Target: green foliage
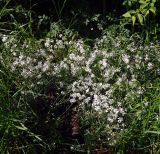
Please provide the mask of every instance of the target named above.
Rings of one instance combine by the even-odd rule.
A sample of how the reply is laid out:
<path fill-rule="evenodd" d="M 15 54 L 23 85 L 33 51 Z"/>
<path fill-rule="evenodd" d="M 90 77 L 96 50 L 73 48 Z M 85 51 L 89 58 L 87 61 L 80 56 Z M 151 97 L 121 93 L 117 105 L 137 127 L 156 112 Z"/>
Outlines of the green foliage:
<path fill-rule="evenodd" d="M 160 109 L 159 102 L 160 98 L 159 91 L 160 89 L 159 84 L 159 80 L 155 80 L 154 84 L 148 83 L 148 89 L 146 89 L 146 93 L 144 97 L 141 101 L 144 101 L 145 103 L 142 102 L 131 104 L 130 110 L 129 114 L 128 121 L 130 121 L 125 131 L 123 132 L 122 137 L 120 141 L 125 147 L 125 148 L 129 146 L 143 151 L 143 153 L 149 151 L 153 151 L 158 154 L 160 149 L 157 147 L 160 145 L 159 141 L 160 137 L 159 132 L 159 128 L 160 124 L 159 119 L 159 113 Z"/>
<path fill-rule="evenodd" d="M 157 33 L 159 27 L 155 18 L 157 14 L 158 10 L 157 0 L 124 0 L 127 12 L 122 16 L 128 21 L 123 24 L 119 24 L 119 19 L 112 15 L 102 19 L 100 15 L 89 16 L 83 13 L 84 24 L 91 27 L 90 30 L 93 35 L 96 28 L 101 32 L 99 36 L 94 39 L 82 38 L 76 30 L 70 29 L 72 23 L 76 23 L 77 29 L 83 29 L 85 33 L 89 32 L 76 21 L 81 20 L 77 15 L 67 28 L 63 25 L 67 25 L 63 20 L 56 22 L 48 21 L 52 18 L 44 15 L 34 18 L 34 13 L 25 9 L 21 6 L 16 6 L 12 8 L 9 1 L 3 0 L 3 6 L 0 11 L 0 29 L 2 33 L 0 36 L 0 133 L 0 153 L 40 153 L 57 153 L 57 145 L 59 150 L 62 148 L 72 152 L 81 153 L 97 152 L 102 153 L 108 152 L 113 153 L 127 153 L 135 151 L 138 153 L 148 153 L 146 152 L 160 153 L 160 79 L 160 62 L 159 41 L 149 41 L 145 44 L 142 35 L 132 34 L 138 29 L 145 36 Z M 65 136 L 68 129 L 66 127 L 68 120 L 67 115 L 75 101 L 78 105 L 75 109 L 78 113 L 79 127 L 82 140 L 80 143 L 77 139 L 71 139 Z M 55 99 L 46 92 L 48 88 L 54 82 L 57 90 Z M 59 6 L 59 2 L 55 4 L 57 13 L 60 19 L 63 10 L 68 0 L 64 0 L 62 6 Z M 123 27 L 130 23 L 135 30 L 131 32 Z M 34 29 L 38 30 L 41 39 L 36 39 Z M 45 26 L 51 22 L 48 29 Z"/>
<path fill-rule="evenodd" d="M 136 6 L 135 3 L 131 3 L 129 8 L 127 5 L 127 3 L 124 3 L 128 11 L 121 16 L 123 17 L 122 22 L 124 22 L 126 24 L 131 24 L 132 26 L 132 33 L 137 32 L 142 35 L 142 36 L 148 43 L 150 40 L 151 39 L 155 39 L 158 37 L 159 29 L 159 24 L 157 19 L 159 18 L 158 11 L 158 4 L 160 3 L 155 0 L 139 0 L 141 1 L 137 1 Z M 126 2 L 125 0 L 124 2 Z"/>
<path fill-rule="evenodd" d="M 138 6 L 138 1 L 140 0 L 124 0 L 123 3 L 123 4 L 126 8 L 128 10 L 132 8 L 134 8 Z"/>
<path fill-rule="evenodd" d="M 1 102 L 0 113 L 0 153 L 4 154 L 7 153 L 17 153 L 25 151 L 32 151 L 34 147 L 35 144 L 43 143 L 41 139 L 36 135 L 33 133 L 23 124 L 25 120 L 27 114 L 26 113 L 26 105 L 23 100 L 23 99 L 20 94 L 21 89 L 15 89 L 16 84 L 15 75 L 13 74 L 6 68 L 1 64 L 0 71 L 0 98 Z"/>
<path fill-rule="evenodd" d="M 139 7 L 134 10 L 130 10 L 126 12 L 126 13 L 122 15 L 123 17 L 127 18 L 132 21 L 132 25 L 134 26 L 137 19 L 140 25 L 144 25 L 146 22 L 147 18 L 150 14 L 151 12 L 154 15 L 156 15 L 156 8 L 155 6 L 156 0 L 141 0 L 137 2 L 139 2 Z M 126 5 L 126 3 L 123 4 Z M 131 4 L 130 5 L 131 7 Z"/>

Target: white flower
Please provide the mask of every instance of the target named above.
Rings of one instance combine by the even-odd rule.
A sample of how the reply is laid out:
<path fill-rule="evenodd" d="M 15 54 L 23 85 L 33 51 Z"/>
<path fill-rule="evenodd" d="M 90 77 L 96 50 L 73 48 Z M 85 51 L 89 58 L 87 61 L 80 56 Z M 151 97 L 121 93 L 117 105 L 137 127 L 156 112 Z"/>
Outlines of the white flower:
<path fill-rule="evenodd" d="M 40 55 L 45 57 L 46 55 L 46 51 L 42 49 L 40 49 L 39 52 Z"/>
<path fill-rule="evenodd" d="M 123 78 L 119 77 L 116 83 L 118 85 L 120 85 L 122 81 L 122 79 Z"/>
<path fill-rule="evenodd" d="M 99 63 L 102 65 L 102 69 L 106 68 L 108 66 L 108 62 L 107 64 L 106 59 L 102 59 Z"/>
<path fill-rule="evenodd" d="M 122 59 L 127 65 L 129 62 L 129 60 L 130 56 L 125 54 L 126 55 L 122 55 Z"/>
<path fill-rule="evenodd" d="M 92 73 L 92 71 L 89 65 L 86 65 L 85 71 L 89 73 Z"/>
<path fill-rule="evenodd" d="M 157 74 L 160 75 L 160 69 L 157 69 Z"/>
<path fill-rule="evenodd" d="M 6 35 L 3 35 L 2 38 L 2 42 L 6 42 L 8 38 Z"/>
<path fill-rule="evenodd" d="M 13 67 L 19 64 L 20 63 L 16 60 L 12 63 Z"/>
<path fill-rule="evenodd" d="M 45 47 L 49 48 L 48 47 L 50 46 L 50 40 L 51 39 L 47 38 L 45 44 L 44 43 Z"/>
<path fill-rule="evenodd" d="M 118 117 L 118 123 L 122 123 L 123 122 L 123 118 L 122 117 Z"/>
<path fill-rule="evenodd" d="M 115 122 L 114 121 L 112 117 L 108 117 L 107 120 L 111 123 Z"/>
<path fill-rule="evenodd" d="M 75 56 L 72 52 L 69 56 L 70 59 L 73 60 L 74 60 Z"/>
<path fill-rule="evenodd" d="M 14 57 L 15 56 L 18 54 L 15 52 L 12 53 Z"/>
<path fill-rule="evenodd" d="M 42 71 L 44 72 L 48 70 L 49 68 L 49 64 L 47 62 L 43 64 Z"/>
<path fill-rule="evenodd" d="M 88 97 L 85 99 L 84 100 L 85 103 L 89 103 L 90 101 L 90 97 Z"/>
<path fill-rule="evenodd" d="M 74 98 L 70 99 L 71 104 L 72 103 L 75 103 L 77 101 L 75 100 L 77 99 Z"/>
<path fill-rule="evenodd" d="M 41 69 L 43 65 L 41 61 L 39 61 L 37 66 L 34 68 L 38 69 Z"/>
<path fill-rule="evenodd" d="M 95 104 L 94 109 L 97 111 L 101 111 L 101 110 L 100 106 L 96 105 Z"/>
<path fill-rule="evenodd" d="M 37 78 L 40 79 L 42 75 L 40 74 L 38 74 Z"/>
<path fill-rule="evenodd" d="M 20 54 L 19 59 L 20 62 L 24 57 L 22 54 Z"/>
<path fill-rule="evenodd" d="M 151 70 L 153 68 L 153 64 L 150 62 L 149 61 L 147 68 L 149 70 Z"/>
<path fill-rule="evenodd" d="M 144 105 L 147 106 L 149 105 L 149 102 L 145 102 Z"/>
<path fill-rule="evenodd" d="M 22 60 L 18 63 L 22 66 L 25 65 L 25 61 L 23 60 Z"/>
<path fill-rule="evenodd" d="M 149 55 L 147 53 L 145 56 L 145 61 L 148 61 L 149 59 Z"/>

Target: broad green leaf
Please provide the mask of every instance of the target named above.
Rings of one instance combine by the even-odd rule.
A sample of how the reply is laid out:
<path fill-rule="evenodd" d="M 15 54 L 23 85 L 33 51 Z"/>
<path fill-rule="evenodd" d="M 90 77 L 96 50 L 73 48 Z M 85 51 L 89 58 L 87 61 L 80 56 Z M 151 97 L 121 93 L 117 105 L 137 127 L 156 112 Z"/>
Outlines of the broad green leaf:
<path fill-rule="evenodd" d="M 135 25 L 136 17 L 134 16 L 132 16 L 131 20 L 132 18 L 132 22 L 133 26 Z"/>
<path fill-rule="evenodd" d="M 145 14 L 145 18 L 149 13 L 149 10 L 147 10 Z"/>
<path fill-rule="evenodd" d="M 131 16 L 130 12 L 126 12 L 126 13 L 122 15 L 123 17 L 127 18 L 131 17 Z"/>
<path fill-rule="evenodd" d="M 128 6 L 132 6 L 132 4 L 130 0 L 128 3 Z"/>
<path fill-rule="evenodd" d="M 155 16 L 156 12 L 156 6 L 155 8 L 154 6 L 149 9 Z"/>
<path fill-rule="evenodd" d="M 139 12 L 137 15 L 139 23 L 142 25 L 143 23 L 143 17 Z"/>
<path fill-rule="evenodd" d="M 143 0 L 140 0 L 139 3 L 141 4 L 145 4 L 147 3 Z"/>
<path fill-rule="evenodd" d="M 154 7 L 154 3 L 151 3 L 150 6 L 153 7 Z"/>
<path fill-rule="evenodd" d="M 140 8 L 141 10 L 147 7 L 148 4 L 144 4 L 140 5 Z"/>
<path fill-rule="evenodd" d="M 130 10 L 130 12 L 129 10 L 130 14 L 135 14 L 136 12 L 136 10 Z"/>

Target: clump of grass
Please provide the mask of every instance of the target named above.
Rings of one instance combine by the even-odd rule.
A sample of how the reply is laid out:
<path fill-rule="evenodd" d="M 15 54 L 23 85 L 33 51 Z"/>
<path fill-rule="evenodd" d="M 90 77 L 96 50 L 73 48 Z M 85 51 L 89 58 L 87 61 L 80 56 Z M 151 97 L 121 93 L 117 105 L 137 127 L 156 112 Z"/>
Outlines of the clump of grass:
<path fill-rule="evenodd" d="M 137 100 L 130 104 L 128 115 L 127 118 L 128 124 L 125 130 L 123 131 L 121 141 L 120 139 L 121 144 L 119 145 L 124 145 L 123 149 L 126 150 L 128 146 L 129 147 L 133 150 L 135 150 L 143 152 L 151 152 L 151 151 L 155 152 L 159 152 L 159 133 L 158 135 L 159 129 L 159 83 L 159 79 L 157 79 L 157 80 L 151 83 L 147 83 L 147 88 L 146 86 L 145 93 L 141 98 L 141 100 Z"/>
<path fill-rule="evenodd" d="M 32 151 L 34 146 L 34 145 L 38 144 L 43 143 L 41 139 L 33 133 L 25 126 L 24 125 L 27 115 L 27 109 L 23 99 L 20 94 L 21 89 L 18 89 L 18 87 L 16 87 L 15 77 L 13 73 L 12 73 L 6 68 L 1 64 L 0 73 L 0 97 L 1 101 L 0 114 L 0 152 L 3 153 L 7 153 L 5 152 L 12 153 L 18 153 L 24 151 Z"/>

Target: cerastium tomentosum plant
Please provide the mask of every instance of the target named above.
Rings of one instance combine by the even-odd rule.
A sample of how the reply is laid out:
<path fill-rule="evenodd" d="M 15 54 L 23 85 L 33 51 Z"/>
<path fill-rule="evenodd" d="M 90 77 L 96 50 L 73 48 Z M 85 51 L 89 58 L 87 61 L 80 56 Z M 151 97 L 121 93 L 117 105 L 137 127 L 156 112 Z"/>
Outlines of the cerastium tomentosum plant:
<path fill-rule="evenodd" d="M 160 56 L 158 43 L 156 44 L 151 43 L 147 45 L 136 41 L 140 38 L 129 37 L 125 38 L 121 36 L 110 37 L 109 34 L 104 34 L 102 37 L 95 40 L 94 47 L 87 45 L 83 39 L 69 39 L 61 33 L 58 38 L 48 38 L 35 42 L 39 46 L 28 46 L 27 43 L 20 44 L 16 44 L 16 39 L 12 36 L 3 35 L 1 38 L 4 46 L 1 56 L 1 63 L 7 66 L 11 72 L 16 73 L 19 81 L 19 85 L 23 86 L 23 93 L 31 92 L 38 95 L 38 89 L 50 81 L 54 78 L 61 89 L 66 89 L 61 92 L 62 96 L 69 93 L 69 99 L 70 103 L 77 103 L 77 110 L 84 110 L 89 109 L 91 113 L 92 111 L 99 115 L 105 115 L 105 119 L 103 131 L 106 130 L 107 138 L 107 142 L 110 144 L 115 144 L 118 134 L 127 127 L 127 119 L 126 121 L 129 103 L 131 103 L 138 99 L 141 100 L 145 91 L 145 82 L 153 79 L 159 77 Z M 8 60 L 4 55 L 6 51 L 10 54 L 10 58 Z"/>

